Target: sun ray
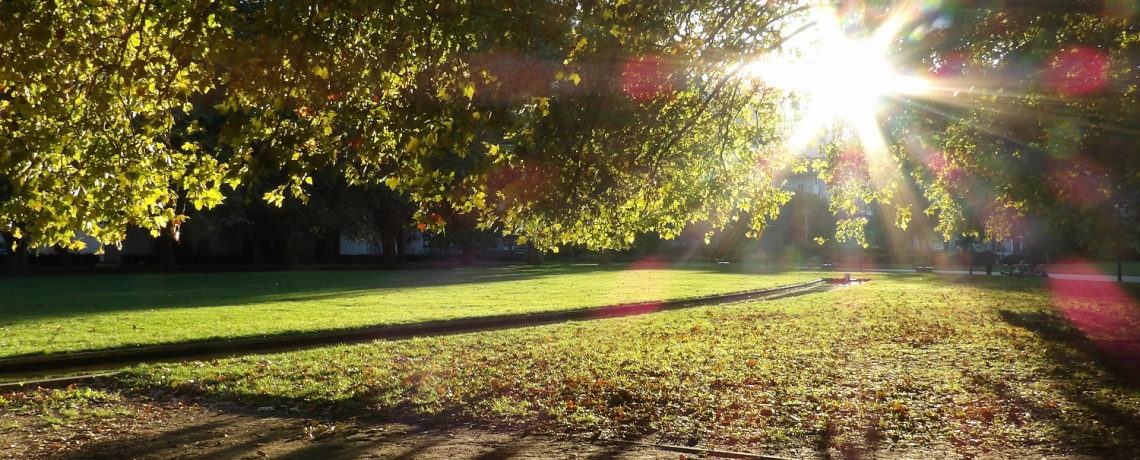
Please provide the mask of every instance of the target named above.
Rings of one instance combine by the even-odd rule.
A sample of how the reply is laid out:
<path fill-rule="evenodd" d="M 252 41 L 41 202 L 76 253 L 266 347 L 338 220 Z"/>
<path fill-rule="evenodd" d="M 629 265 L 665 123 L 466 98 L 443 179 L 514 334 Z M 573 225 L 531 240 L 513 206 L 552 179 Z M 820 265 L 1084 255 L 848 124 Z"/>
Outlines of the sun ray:
<path fill-rule="evenodd" d="M 797 94 L 803 102 L 801 117 L 793 128 L 788 145 L 793 150 L 805 148 L 831 123 L 837 120 L 858 127 L 859 136 L 866 138 L 864 147 L 881 152 L 885 145 L 878 127 L 876 113 L 886 96 L 922 94 L 930 90 L 930 84 L 927 80 L 903 74 L 894 69 L 887 55 L 888 48 L 899 32 L 912 18 L 913 7 L 900 7 L 902 13 L 891 16 L 872 36 L 862 39 L 852 39 L 845 34 L 836 11 L 826 5 L 817 5 L 806 20 L 816 25 L 811 34 L 791 44 L 789 50 L 750 64 L 748 72 L 766 84 Z"/>
<path fill-rule="evenodd" d="M 868 182 L 860 185 L 875 195 L 880 218 L 894 215 L 896 203 L 908 206 L 921 202 L 907 183 L 900 180 L 898 163 L 884 134 L 879 113 L 886 102 L 916 98 L 949 99 L 962 90 L 963 81 L 922 78 L 900 71 L 898 62 L 892 59 L 891 52 L 904 29 L 924 12 L 925 3 L 899 4 L 872 34 L 861 37 L 848 35 L 844 30 L 840 14 L 829 6 L 817 5 L 807 20 L 817 25 L 809 39 L 793 44 L 794 51 L 776 55 L 751 65 L 749 72 L 764 83 L 796 94 L 802 102 L 799 118 L 793 127 L 786 145 L 790 152 L 804 152 L 813 141 L 826 138 L 845 143 L 845 130 L 831 128 L 836 123 L 853 129 L 854 137 L 862 151 L 860 168 L 864 169 Z M 905 243 L 899 241 L 890 241 L 894 247 Z"/>

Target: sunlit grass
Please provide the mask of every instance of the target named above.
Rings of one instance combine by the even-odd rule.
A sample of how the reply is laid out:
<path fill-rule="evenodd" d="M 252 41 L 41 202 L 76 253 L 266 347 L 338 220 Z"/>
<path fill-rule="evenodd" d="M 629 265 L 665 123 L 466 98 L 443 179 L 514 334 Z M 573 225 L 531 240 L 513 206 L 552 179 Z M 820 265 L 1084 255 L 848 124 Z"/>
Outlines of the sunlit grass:
<path fill-rule="evenodd" d="M 705 265 L 693 268 L 665 269 L 600 268 L 595 266 L 555 266 L 531 268 L 383 271 L 114 275 L 0 279 L 0 292 L 5 293 L 0 309 L 0 356 L 81 351 L 223 338 L 252 337 L 297 332 L 340 329 L 486 316 L 586 308 L 621 303 L 694 297 L 788 285 L 818 278 L 818 273 L 757 274 L 732 272 L 737 268 Z"/>
<path fill-rule="evenodd" d="M 1140 455 L 1140 393 L 1113 373 L 1091 339 L 1067 321 L 1061 311 L 1102 310 L 1110 305 L 1135 319 L 1136 304 L 1119 299 L 1055 300 L 1044 279 L 974 278 L 961 285 L 933 276 L 876 274 L 870 284 L 811 296 L 660 313 L 644 316 L 365 345 L 332 347 L 301 352 L 138 368 L 123 376 L 123 385 L 146 392 L 161 388 L 184 395 L 308 413 L 375 413 L 404 417 L 535 425 L 548 432 L 612 437 L 649 434 L 665 442 L 772 451 L 836 449 L 846 451 L 948 446 L 967 458 L 987 452 L 1068 451 Z"/>

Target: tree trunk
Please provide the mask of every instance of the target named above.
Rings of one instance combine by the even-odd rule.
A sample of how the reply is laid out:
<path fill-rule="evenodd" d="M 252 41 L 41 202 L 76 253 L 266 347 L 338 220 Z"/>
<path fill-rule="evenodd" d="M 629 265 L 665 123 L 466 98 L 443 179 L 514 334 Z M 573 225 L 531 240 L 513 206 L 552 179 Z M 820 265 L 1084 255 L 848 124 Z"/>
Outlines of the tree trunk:
<path fill-rule="evenodd" d="M 395 268 L 397 264 L 397 238 L 391 234 L 384 234 L 381 238 L 382 253 L 383 266 L 386 268 Z"/>
<path fill-rule="evenodd" d="M 259 238 L 253 236 L 249 236 L 252 262 L 255 265 L 262 265 L 264 261 L 263 241 Z"/>
<path fill-rule="evenodd" d="M 397 233 L 395 242 L 396 248 L 396 265 L 404 265 L 407 261 L 407 228 L 401 227 Z"/>
<path fill-rule="evenodd" d="M 18 275 L 22 275 L 30 273 L 30 268 L 27 255 L 29 244 L 27 236 L 17 239 L 13 234 L 5 232 L 3 235 L 8 253 L 7 256 L 7 269 L 10 274 Z"/>
<path fill-rule="evenodd" d="M 175 241 L 175 229 L 172 223 L 162 231 L 158 239 L 159 250 L 161 258 L 161 267 L 164 272 L 173 272 L 177 271 L 177 265 L 175 257 L 174 245 Z"/>
<path fill-rule="evenodd" d="M 599 253 L 599 265 L 604 266 L 611 265 L 610 253 L 603 248 Z"/>
<path fill-rule="evenodd" d="M 70 267 L 73 265 L 69 250 L 66 246 L 59 244 L 55 245 L 55 252 L 58 258 L 59 265 L 62 267 Z"/>
<path fill-rule="evenodd" d="M 323 240 L 322 248 L 323 259 L 326 264 L 334 264 L 338 262 L 338 260 L 340 249 L 340 232 L 336 230 L 326 233 L 326 236 Z"/>
<path fill-rule="evenodd" d="M 544 265 L 544 257 L 543 252 L 534 247 L 532 243 L 528 242 L 527 245 L 528 265 Z"/>
<path fill-rule="evenodd" d="M 287 236 L 283 239 L 285 266 L 287 270 L 295 270 L 299 268 L 299 262 L 297 250 L 297 247 L 299 243 L 299 238 L 291 236 Z"/>

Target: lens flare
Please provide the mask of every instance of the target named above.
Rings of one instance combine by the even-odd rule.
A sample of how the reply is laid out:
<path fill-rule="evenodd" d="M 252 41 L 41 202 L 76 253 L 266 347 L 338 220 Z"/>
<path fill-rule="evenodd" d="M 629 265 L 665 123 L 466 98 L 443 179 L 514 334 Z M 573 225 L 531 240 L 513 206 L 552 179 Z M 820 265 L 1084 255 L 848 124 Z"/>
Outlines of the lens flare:
<path fill-rule="evenodd" d="M 1140 310 L 1135 300 L 1116 284 L 1104 282 L 1069 281 L 1050 278 L 1049 285 L 1055 308 L 1083 338 L 1095 345 L 1100 353 L 1113 365 L 1121 376 L 1131 383 L 1140 382 Z M 1075 263 L 1073 265 L 1087 265 L 1079 271 L 1097 273 L 1089 264 Z"/>

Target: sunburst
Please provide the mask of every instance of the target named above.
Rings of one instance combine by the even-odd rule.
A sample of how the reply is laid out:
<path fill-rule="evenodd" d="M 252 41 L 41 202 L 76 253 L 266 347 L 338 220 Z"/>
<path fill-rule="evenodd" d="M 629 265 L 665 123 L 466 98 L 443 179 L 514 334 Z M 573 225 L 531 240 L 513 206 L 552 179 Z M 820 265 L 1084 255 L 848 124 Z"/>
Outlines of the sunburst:
<path fill-rule="evenodd" d="M 789 47 L 788 51 L 776 54 L 748 65 L 748 73 L 768 85 L 796 93 L 802 100 L 801 115 L 789 143 L 792 148 L 807 146 L 826 127 L 837 121 L 850 124 L 856 129 L 865 149 L 870 153 L 885 148 L 877 121 L 877 112 L 887 98 L 896 95 L 914 95 L 929 91 L 930 87 L 926 80 L 900 72 L 889 56 L 890 45 L 909 18 L 901 14 L 888 20 L 868 38 L 850 38 L 845 34 L 835 11 L 823 5 L 813 9 L 809 21 L 815 25 Z"/>

